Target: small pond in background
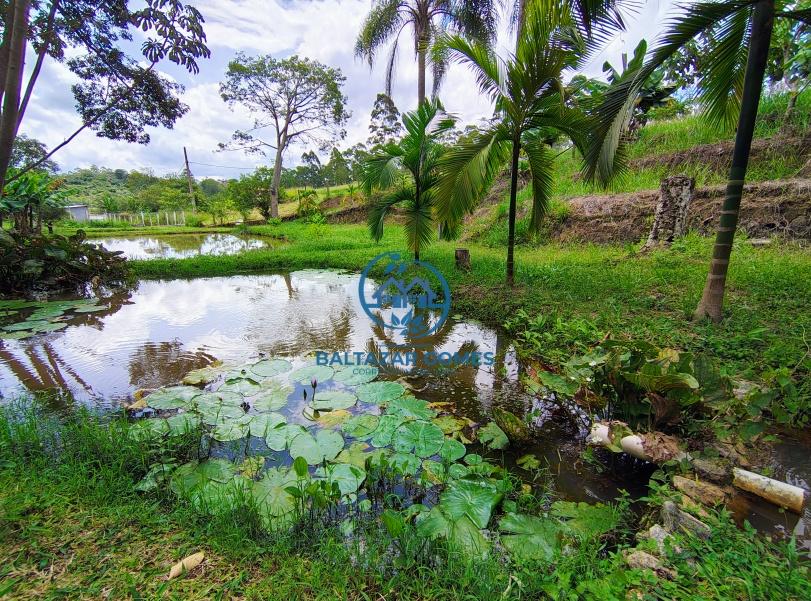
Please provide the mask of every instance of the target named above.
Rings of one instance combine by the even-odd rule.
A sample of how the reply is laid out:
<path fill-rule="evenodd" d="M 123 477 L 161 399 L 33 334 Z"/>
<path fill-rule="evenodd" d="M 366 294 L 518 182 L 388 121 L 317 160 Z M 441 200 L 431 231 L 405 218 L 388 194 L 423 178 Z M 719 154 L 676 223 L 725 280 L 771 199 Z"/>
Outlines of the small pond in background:
<path fill-rule="evenodd" d="M 134 236 L 99 238 L 89 240 L 89 242 L 99 244 L 111 251 L 121 251 L 127 259 L 138 260 L 157 258 L 186 258 L 202 255 L 232 255 L 247 250 L 266 248 L 269 244 L 261 238 L 221 233 L 205 234 L 138 235 Z"/>
<path fill-rule="evenodd" d="M 403 348 L 404 340 L 393 340 L 365 315 L 358 298 L 359 276 L 331 271 L 305 270 L 287 274 L 239 276 L 140 282 L 135 288 L 114 294 L 92 306 L 77 303 L 53 314 L 56 322 L 48 322 L 50 308 L 24 307 L 3 318 L 3 324 L 26 317 L 26 311 L 38 312 L 33 332 L 15 332 L 27 337 L 0 340 L 0 403 L 32 390 L 62 389 L 71 395 L 46 395 L 45 400 L 58 412 L 77 402 L 105 410 L 116 410 L 132 401 L 134 391 L 178 384 L 188 372 L 221 361 L 232 367 L 263 357 L 285 358 L 295 369 L 304 366 L 313 350 L 377 352 Z M 381 368 L 380 379 L 405 381 L 414 395 L 433 404 L 447 404 L 454 417 L 467 418 L 482 426 L 489 421 L 494 403 L 519 415 L 533 412 L 535 437 L 531 446 L 515 451 L 477 451 L 527 477 L 527 472 L 515 466 L 517 459 L 533 452 L 552 477 L 555 494 L 564 499 L 579 501 L 610 501 L 627 489 L 633 499 L 645 494 L 651 468 L 622 456 L 611 456 L 616 466 L 601 473 L 582 459 L 582 442 L 588 423 L 563 417 L 555 406 L 524 392 L 517 383 L 522 369 L 503 332 L 452 316 L 436 333 L 422 340 L 421 351 L 495 354 L 495 362 L 492 366 Z M 808 543 L 809 509 L 801 520 L 761 503 L 748 503 L 736 512 L 767 531 L 776 527 L 794 531 Z M 791 447 L 778 447 L 774 475 L 806 487 L 811 481 L 811 461 L 808 456 Z M 136 245 L 154 238 L 122 240 Z M 289 422 L 304 422 L 300 415 L 289 415 Z M 297 386 L 295 394 L 302 394 L 305 387 Z M 171 241 L 188 236 L 170 236 Z"/>

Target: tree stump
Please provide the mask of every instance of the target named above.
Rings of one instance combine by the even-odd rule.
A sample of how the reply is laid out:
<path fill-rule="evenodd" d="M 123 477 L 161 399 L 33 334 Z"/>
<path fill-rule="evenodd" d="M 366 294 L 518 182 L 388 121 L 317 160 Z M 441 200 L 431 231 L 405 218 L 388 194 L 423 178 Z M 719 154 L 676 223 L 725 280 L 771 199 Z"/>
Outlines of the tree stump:
<path fill-rule="evenodd" d="M 468 249 L 460 248 L 455 249 L 455 263 L 457 269 L 465 271 L 469 271 L 471 268 L 470 254 Z"/>
<path fill-rule="evenodd" d="M 687 215 L 692 198 L 696 180 L 687 176 L 672 176 L 661 180 L 660 195 L 655 212 L 654 221 L 649 236 L 642 250 L 644 251 L 660 245 L 669 246 L 675 238 L 684 234 L 686 229 Z"/>

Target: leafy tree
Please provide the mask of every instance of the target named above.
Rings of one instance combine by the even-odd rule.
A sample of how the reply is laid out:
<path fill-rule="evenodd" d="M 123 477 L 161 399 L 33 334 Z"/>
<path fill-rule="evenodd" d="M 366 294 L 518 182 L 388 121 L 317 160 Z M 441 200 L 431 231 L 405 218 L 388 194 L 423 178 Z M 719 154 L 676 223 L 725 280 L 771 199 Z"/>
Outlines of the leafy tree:
<path fill-rule="evenodd" d="M 356 56 L 364 58 L 371 67 L 380 48 L 393 40 L 387 63 L 385 93 L 391 97 L 392 82 L 399 44 L 400 33 L 407 27 L 411 27 L 412 41 L 418 67 L 417 99 L 419 104 L 426 100 L 426 68 L 429 61 L 429 48 L 441 32 L 450 30 L 464 34 L 483 43 L 493 41 L 496 33 L 496 14 L 495 3 L 489 0 L 373 0 L 373 6 L 362 26 L 355 48 Z M 431 53 L 430 61 L 433 72 L 433 95 L 437 94 L 445 74 L 448 63 L 447 58 L 440 53 Z"/>
<path fill-rule="evenodd" d="M 37 139 L 31 138 L 24 134 L 21 134 L 15 139 L 10 160 L 9 166 L 17 169 L 21 169 L 30 164 L 39 163 L 39 169 L 43 170 L 50 173 L 56 173 L 59 169 L 58 165 L 53 161 L 46 158 L 47 154 L 47 149 L 45 145 Z"/>
<path fill-rule="evenodd" d="M 324 185 L 324 179 L 322 171 L 322 166 L 319 158 L 315 152 L 311 150 L 302 154 L 301 159 L 303 163 L 303 170 L 300 172 L 305 186 L 320 187 Z"/>
<path fill-rule="evenodd" d="M 342 185 L 351 182 L 351 174 L 348 162 L 342 153 L 335 147 L 333 147 L 330 154 L 330 160 L 324 167 L 324 177 L 329 184 L 336 185 Z"/>
<path fill-rule="evenodd" d="M 211 197 L 225 190 L 226 186 L 227 185 L 215 179 L 209 178 L 205 178 L 200 182 L 200 186 L 202 193 L 206 196 Z"/>
<path fill-rule="evenodd" d="M 796 108 L 796 102 L 802 90 L 806 88 L 811 80 L 811 25 L 800 21 L 792 21 L 784 19 L 776 22 L 774 26 L 767 70 L 767 77 L 772 84 L 782 88 L 788 92 L 789 96 L 785 118 L 786 123 L 790 124 L 792 115 Z M 807 1 L 803 3 L 807 8 L 811 3 Z"/>
<path fill-rule="evenodd" d="M 258 208 L 265 220 L 271 219 L 271 189 L 273 177 L 273 170 L 262 167 L 251 174 L 242 176 L 237 180 L 230 180 L 227 189 L 227 193 L 234 206 L 242 215 L 244 220 L 248 220 L 251 210 Z"/>
<path fill-rule="evenodd" d="M 7 184 L 4 195 L 0 199 L 0 215 L 10 215 L 13 219 L 15 232 L 24 237 L 33 234 L 40 234 L 44 217 L 52 219 L 62 213 L 64 204 L 64 194 L 60 189 L 62 182 L 54 179 L 43 171 L 26 172 Z"/>
<path fill-rule="evenodd" d="M 87 128 L 95 130 L 98 136 L 141 143 L 149 142 L 146 126 L 170 126 L 189 109 L 177 98 L 182 87 L 159 73 L 155 67 L 165 59 L 182 66 L 193 74 L 198 72 L 197 58 L 210 56 L 202 27 L 203 17 L 194 7 L 185 5 L 179 0 L 154 0 L 131 8 L 126 0 L 113 2 L 97 0 L 55 0 L 36 2 L 29 0 L 10 0 L 2 6 L 3 37 L 0 46 L 0 94 L 3 100 L 0 115 L 0 189 L 5 180 L 18 130 L 30 103 L 35 100 L 34 90 L 44 62 L 49 59 L 62 63 L 80 80 L 72 88 L 82 123 L 80 127 L 42 157 L 10 176 L 17 177 L 26 170 L 40 165 Z M 141 57 L 130 56 L 134 29 L 139 30 Z M 23 68 L 27 54 L 35 58 L 24 87 Z"/>
<path fill-rule="evenodd" d="M 400 113 L 391 98 L 386 94 L 378 93 L 371 114 L 369 127 L 370 135 L 368 139 L 368 143 L 373 146 L 382 145 L 393 142 L 401 133 L 403 129 L 400 120 Z"/>
<path fill-rule="evenodd" d="M 515 54 L 507 59 L 497 56 L 491 48 L 458 36 L 447 37 L 443 42 L 454 59 L 469 66 L 475 74 L 481 91 L 494 101 L 498 119 L 468 142 L 459 145 L 450 150 L 441 162 L 441 178 L 437 191 L 438 213 L 443 220 L 452 223 L 460 222 L 464 214 L 473 210 L 480 195 L 490 186 L 498 172 L 509 162 L 511 171 L 506 279 L 508 285 L 514 285 L 514 251 L 519 159 L 522 148 L 527 156 L 531 177 L 533 195 L 530 230 L 537 231 L 547 210 L 552 186 L 555 154 L 546 142 L 547 136 L 560 132 L 582 149 L 589 129 L 589 121 L 581 111 L 565 105 L 563 93 L 563 71 L 577 66 L 585 48 L 569 24 L 567 11 L 537 9 L 533 6 L 527 7 L 522 36 L 518 38 Z"/>
<path fill-rule="evenodd" d="M 592 141 L 586 154 L 588 178 L 605 181 L 625 165 L 622 133 L 627 126 L 639 90 L 648 77 L 670 57 L 691 41 L 702 35 L 713 41 L 703 59 L 702 71 L 697 82 L 700 102 L 709 121 L 730 127 L 737 121 L 737 126 L 730 172 L 712 259 L 702 298 L 694 314 L 695 319 L 707 317 L 717 322 L 721 320 L 725 285 L 760 98 L 767 67 L 774 23 L 781 21 L 811 23 L 811 9 L 783 0 L 721 0 L 700 2 L 684 7 L 681 14 L 663 35 L 661 42 L 635 74 L 620 81 L 607 92 L 604 101 L 596 113 L 597 121 Z"/>
<path fill-rule="evenodd" d="M 229 64 L 225 80 L 220 85 L 221 97 L 231 106 L 242 105 L 255 117 L 254 128 L 233 133 L 233 144 L 246 151 L 264 154 L 267 148 L 275 151 L 274 169 L 271 190 L 271 217 L 278 217 L 279 188 L 285 151 L 291 143 L 308 141 L 322 144 L 346 136 L 343 128 L 349 116 L 346 106 L 347 100 L 340 89 L 346 79 L 339 69 L 328 67 L 319 62 L 295 56 L 285 59 L 275 59 L 271 56 L 249 57 L 239 53 Z M 274 138 L 269 141 L 258 138 L 257 131 L 268 126 L 275 132 Z"/>
<path fill-rule="evenodd" d="M 419 260 L 421 248 L 430 243 L 433 238 L 438 162 L 445 148 L 437 141 L 443 132 L 453 127 L 454 120 L 446 114 L 438 100 L 434 99 L 421 104 L 416 111 L 407 113 L 403 117 L 406 133 L 400 141 L 384 145 L 382 152 L 366 160 L 362 184 L 367 195 L 376 190 L 382 190 L 382 196 L 372 202 L 368 217 L 368 224 L 372 237 L 378 241 L 382 238 L 385 218 L 395 206 L 402 207 L 405 220 L 404 227 L 409 250 L 413 251 L 415 260 Z M 447 227 L 442 230 L 450 235 L 454 228 Z"/>

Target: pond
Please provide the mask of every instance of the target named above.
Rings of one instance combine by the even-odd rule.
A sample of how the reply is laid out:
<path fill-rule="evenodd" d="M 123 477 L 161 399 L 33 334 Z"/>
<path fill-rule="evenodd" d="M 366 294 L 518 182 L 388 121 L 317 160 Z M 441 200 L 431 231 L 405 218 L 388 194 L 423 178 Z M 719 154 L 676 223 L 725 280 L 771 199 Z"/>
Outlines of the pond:
<path fill-rule="evenodd" d="M 142 235 L 133 236 L 98 238 L 89 241 L 96 243 L 111 251 L 121 251 L 126 258 L 136 260 L 159 258 L 187 258 L 200 255 L 231 255 L 247 250 L 264 248 L 268 246 L 265 240 L 255 237 L 218 233 L 202 234 Z"/>
<path fill-rule="evenodd" d="M 284 401 L 272 411 L 292 427 L 313 425 L 312 400 L 309 377 L 296 378 L 295 374 L 313 364 L 313 351 L 372 352 L 414 348 L 375 325 L 365 314 L 358 298 L 358 275 L 328 271 L 305 270 L 287 274 L 240 276 L 140 282 L 135 288 L 98 301 L 65 301 L 53 307 L 35 303 L 7 310 L 6 324 L 28 318 L 29 328 L 7 331 L 0 343 L 0 396 L 10 400 L 29 390 L 62 390 L 70 393 L 44 396 L 54 411 L 69 410 L 75 401 L 113 412 L 132 402 L 135 391 L 178 385 L 190 371 L 215 365 L 221 386 L 223 378 L 254 403 L 240 386 L 254 387 L 251 381 L 241 383 L 240 366 L 261 365 L 280 358 L 284 369 L 261 385 L 273 404 L 281 393 Z M 459 437 L 489 425 L 496 405 L 519 415 L 532 414 L 533 442 L 525 448 L 492 451 L 475 444 L 474 450 L 532 482 L 534 477 L 520 463 L 533 454 L 554 494 L 561 499 L 590 502 L 614 500 L 625 489 L 633 499 L 644 495 L 652 466 L 612 455 L 613 466 L 601 472 L 583 459 L 581 442 L 589 424 L 562 415 L 555 405 L 525 393 L 518 384 L 523 369 L 502 332 L 452 315 L 438 331 L 422 341 L 421 350 L 437 353 L 493 353 L 494 364 L 451 368 L 442 365 L 392 366 L 381 369 L 375 380 L 404 383 L 412 397 L 431 406 L 411 408 L 467 424 Z M 794 530 L 805 539 L 811 514 L 799 520 L 759 502 L 738 507 L 738 514 L 762 528 Z M 811 462 L 784 446 L 776 459 L 777 475 L 799 484 L 811 482 Z M 319 372 L 319 394 L 336 392 L 357 394 L 357 382 L 342 383 L 338 371 Z M 382 415 L 380 405 L 359 402 L 348 411 Z M 268 450 L 264 440 L 251 438 L 250 449 Z"/>

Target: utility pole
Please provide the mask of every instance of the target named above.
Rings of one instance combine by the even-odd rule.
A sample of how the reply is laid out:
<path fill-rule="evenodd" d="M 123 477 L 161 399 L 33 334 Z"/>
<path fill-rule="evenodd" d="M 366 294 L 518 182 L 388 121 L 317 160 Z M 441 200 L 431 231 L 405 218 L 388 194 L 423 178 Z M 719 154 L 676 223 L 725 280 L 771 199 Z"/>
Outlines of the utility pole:
<path fill-rule="evenodd" d="M 186 147 L 184 146 L 183 148 L 185 164 L 185 169 L 188 181 L 189 191 L 192 201 L 192 209 L 195 214 L 196 212 L 196 195 L 194 191 L 192 173 L 191 175 Z"/>

